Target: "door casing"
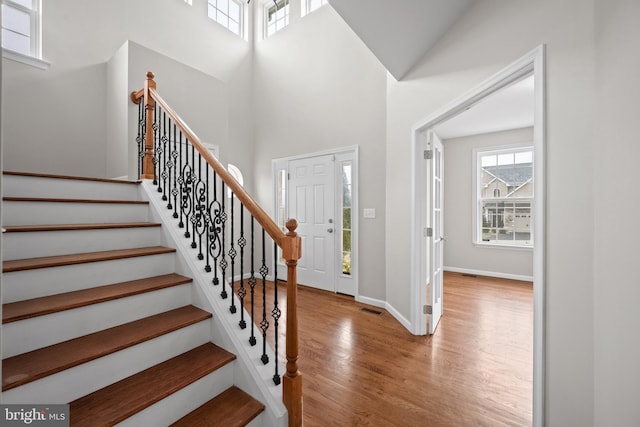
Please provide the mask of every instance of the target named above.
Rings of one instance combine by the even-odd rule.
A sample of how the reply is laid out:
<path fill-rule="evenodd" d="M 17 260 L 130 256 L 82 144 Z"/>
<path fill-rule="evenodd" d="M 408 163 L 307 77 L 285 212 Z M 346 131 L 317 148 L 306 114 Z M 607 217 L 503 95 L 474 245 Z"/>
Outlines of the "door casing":
<path fill-rule="evenodd" d="M 274 213 L 278 211 L 278 203 L 277 194 L 278 190 L 277 175 L 278 171 L 284 169 L 288 170 L 288 164 L 292 161 L 314 157 L 329 155 L 335 156 L 335 163 L 339 164 L 344 161 L 350 161 L 352 165 L 352 247 L 351 261 L 352 265 L 350 276 L 342 274 L 341 263 L 341 253 L 340 238 L 335 239 L 334 261 L 336 265 L 335 272 L 335 292 L 351 295 L 357 298 L 359 294 L 359 258 L 358 254 L 359 230 L 359 213 L 358 171 L 359 147 L 356 145 L 285 157 L 272 160 L 273 194 Z M 335 229 L 336 236 L 341 229 L 341 224 L 337 210 L 340 205 L 342 194 L 340 168 L 336 167 L 335 194 L 336 198 Z M 278 262 L 278 277 L 286 277 L 286 266 Z M 289 203 L 288 198 L 284 205 L 288 207 Z M 284 216 L 288 219 L 288 209 Z"/>
<path fill-rule="evenodd" d="M 545 187 L 546 178 L 545 171 L 545 83 L 545 46 L 541 45 L 531 51 L 494 75 L 459 98 L 444 106 L 413 126 L 412 131 L 413 156 L 412 167 L 413 184 L 412 215 L 411 307 L 411 332 L 417 335 L 426 335 L 427 318 L 423 308 L 426 297 L 426 267 L 423 262 L 426 258 L 426 240 L 422 237 L 425 226 L 424 219 L 427 213 L 425 200 L 426 168 L 422 154 L 426 148 L 426 130 L 455 116 L 494 92 L 527 75 L 534 75 L 534 162 L 535 188 L 534 215 L 535 219 L 533 259 L 533 297 L 534 301 L 533 338 L 533 427 L 540 427 L 544 426 L 544 407 L 545 335 L 544 331 L 545 269 L 545 208 L 546 204 Z"/>

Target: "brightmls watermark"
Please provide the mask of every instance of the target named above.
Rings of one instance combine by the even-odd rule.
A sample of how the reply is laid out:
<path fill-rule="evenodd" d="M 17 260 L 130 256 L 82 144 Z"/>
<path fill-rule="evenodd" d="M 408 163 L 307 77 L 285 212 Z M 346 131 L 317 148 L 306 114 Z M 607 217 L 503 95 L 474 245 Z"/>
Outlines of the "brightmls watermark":
<path fill-rule="evenodd" d="M 47 427 L 51 426 L 58 427 L 69 427 L 69 405 L 65 404 L 37 405 L 0 404 L 0 426 L 38 426 Z"/>

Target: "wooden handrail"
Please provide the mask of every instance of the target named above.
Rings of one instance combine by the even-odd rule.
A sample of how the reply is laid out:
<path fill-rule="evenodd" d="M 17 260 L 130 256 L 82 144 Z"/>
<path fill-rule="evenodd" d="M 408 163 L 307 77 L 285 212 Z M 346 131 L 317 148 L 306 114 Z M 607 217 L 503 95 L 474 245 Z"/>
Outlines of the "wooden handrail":
<path fill-rule="evenodd" d="M 283 377 L 283 401 L 288 411 L 288 426 L 293 427 L 302 426 L 302 376 L 299 371 L 297 362 L 299 351 L 297 308 L 297 264 L 302 255 L 301 250 L 301 237 L 296 234 L 297 222 L 291 218 L 286 224 L 288 231 L 286 235 L 266 212 L 262 209 L 209 150 L 203 145 L 198 137 L 157 92 L 153 73 L 149 71 L 143 89 L 131 93 L 130 97 L 133 103 L 138 104 L 143 100 L 146 113 L 144 154 L 141 179 L 155 179 L 153 159 L 154 144 L 153 125 L 153 112 L 157 103 L 199 153 L 215 171 L 219 177 L 282 250 L 282 255 L 287 265 L 287 286 L 286 371 Z"/>

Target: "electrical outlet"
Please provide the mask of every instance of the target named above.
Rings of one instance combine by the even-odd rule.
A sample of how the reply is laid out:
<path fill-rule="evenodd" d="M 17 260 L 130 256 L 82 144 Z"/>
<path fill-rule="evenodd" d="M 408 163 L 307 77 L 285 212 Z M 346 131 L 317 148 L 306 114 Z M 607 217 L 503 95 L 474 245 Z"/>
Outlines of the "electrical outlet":
<path fill-rule="evenodd" d="M 366 218 L 374 218 L 376 217 L 376 213 L 375 208 L 365 208 L 363 211 L 363 217 Z"/>

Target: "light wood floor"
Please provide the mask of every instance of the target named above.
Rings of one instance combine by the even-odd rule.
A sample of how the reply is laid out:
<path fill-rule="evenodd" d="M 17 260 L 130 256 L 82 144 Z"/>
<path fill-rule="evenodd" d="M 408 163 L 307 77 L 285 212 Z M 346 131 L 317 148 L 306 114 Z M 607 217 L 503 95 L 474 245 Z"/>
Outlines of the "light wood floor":
<path fill-rule="evenodd" d="M 435 335 L 428 337 L 414 337 L 386 311 L 354 302 L 353 298 L 302 287 L 299 291 L 300 370 L 303 376 L 304 420 L 305 426 L 525 426 L 531 425 L 532 409 L 532 328 L 533 304 L 531 283 L 446 273 L 444 289 L 444 313 Z M 371 308 L 382 312 L 379 316 L 361 309 Z M 280 346 L 279 356 L 284 360 L 284 345 Z M 284 296 L 285 286 L 279 285 L 279 293 Z"/>

